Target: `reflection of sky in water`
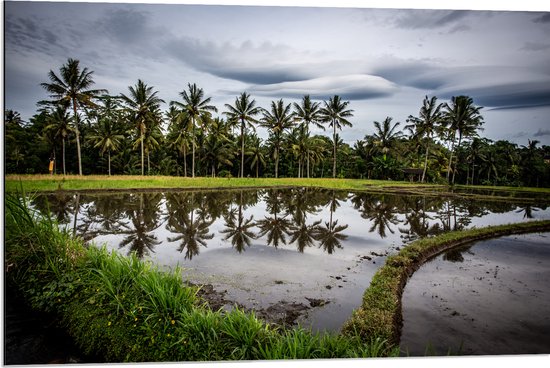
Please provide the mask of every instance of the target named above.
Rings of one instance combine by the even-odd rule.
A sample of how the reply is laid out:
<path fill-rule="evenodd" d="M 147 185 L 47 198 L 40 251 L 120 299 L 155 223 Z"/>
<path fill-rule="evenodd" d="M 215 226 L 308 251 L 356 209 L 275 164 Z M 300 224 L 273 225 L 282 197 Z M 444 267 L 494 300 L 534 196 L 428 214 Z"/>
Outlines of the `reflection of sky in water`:
<path fill-rule="evenodd" d="M 280 242 L 277 248 L 268 244 L 267 235 L 251 241 L 250 247 L 245 246 L 241 253 L 232 247 L 231 241 L 224 239 L 228 213 L 233 208 L 237 219 L 240 191 L 235 190 L 214 198 L 212 192 L 185 194 L 138 193 L 88 196 L 80 195 L 77 222 L 77 233 L 98 245 L 106 244 L 107 248 L 127 254 L 137 246 L 140 254 L 163 267 L 183 266 L 184 274 L 193 281 L 211 283 L 220 289 L 227 290 L 229 298 L 251 307 L 264 307 L 281 300 L 303 302 L 304 296 L 332 301 L 326 307 L 314 309 L 303 323 L 318 328 L 338 329 L 354 308 L 360 304 L 362 294 L 376 270 L 383 264 L 386 256 L 413 239 L 431 232 L 435 234 L 457 226 L 467 228 L 523 221 L 525 213 L 515 203 L 498 204 L 473 200 L 445 200 L 438 198 L 405 197 L 377 194 L 344 195 L 328 190 L 314 191 L 310 197 L 302 193 L 283 196 L 284 190 L 272 191 L 280 196 L 270 203 L 279 207 L 278 218 L 284 218 L 294 223 L 294 217 L 285 210 L 293 201 L 299 203 L 312 199 L 315 211 L 302 213 L 308 226 L 320 220 L 319 226 L 326 228 L 331 218 L 331 200 L 336 199 L 338 204 L 332 213 L 332 222 L 348 226 L 339 233 L 346 236 L 330 253 L 317 244 L 299 252 L 296 244 L 289 244 L 291 235 L 285 234 L 286 244 Z M 168 240 L 183 235 L 169 230 L 175 228 L 168 224 L 177 217 L 182 229 L 186 229 L 183 219 L 192 217 L 185 207 L 190 199 L 203 202 L 192 213 L 195 222 L 199 217 L 199 213 L 209 210 L 206 199 L 211 199 L 221 216 L 213 220 L 206 231 L 214 237 L 205 240 L 206 246 L 199 245 L 190 258 L 186 249 L 179 250 L 186 242 Z M 266 201 L 269 192 L 264 190 L 255 205 L 244 205 L 241 217 L 245 220 L 253 216 L 253 222 L 275 217 Z M 72 230 L 76 198 L 61 200 L 58 195 L 49 198 L 53 213 L 67 212 L 65 227 Z M 149 250 L 141 243 L 131 243 L 119 248 L 124 241 L 136 235 L 138 224 L 145 224 L 140 235 L 150 240 Z M 113 223 L 119 225 L 118 234 L 104 230 L 104 220 L 109 217 L 118 219 Z M 550 208 L 530 211 L 534 219 L 550 218 Z M 411 224 L 421 224 L 423 220 L 414 214 L 424 215 L 424 226 L 415 229 Z M 245 195 L 242 200 L 254 203 L 254 197 Z M 37 201 L 35 207 L 46 209 L 43 202 Z M 68 210 L 59 208 L 59 202 L 68 205 Z M 250 230 L 257 234 L 260 228 L 254 225 Z M 494 207 L 503 213 L 487 210 Z M 345 278 L 337 282 L 336 276 Z M 274 281 L 284 281 L 282 286 Z"/>

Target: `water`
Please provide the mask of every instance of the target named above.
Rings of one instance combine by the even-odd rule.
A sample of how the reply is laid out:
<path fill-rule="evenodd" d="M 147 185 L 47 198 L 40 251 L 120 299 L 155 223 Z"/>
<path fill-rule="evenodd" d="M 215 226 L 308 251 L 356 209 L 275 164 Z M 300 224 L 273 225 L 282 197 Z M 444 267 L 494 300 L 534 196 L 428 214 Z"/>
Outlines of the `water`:
<path fill-rule="evenodd" d="M 550 354 L 550 253 L 550 233 L 517 235 L 482 241 L 450 251 L 435 258 L 421 267 L 408 282 L 403 293 L 402 304 L 404 321 L 401 338 L 401 349 L 411 355 L 422 356 L 426 354 L 445 355 L 450 351 L 466 355 L 522 354 Z"/>
<path fill-rule="evenodd" d="M 416 238 L 434 235 L 446 231 L 497 224 L 550 218 L 550 210 L 544 202 L 530 205 L 513 198 L 508 201 L 487 201 L 474 199 L 364 193 L 307 188 L 281 189 L 206 191 L 140 192 L 89 194 L 55 194 L 39 196 L 33 200 L 33 206 L 43 212 L 50 211 L 59 223 L 87 241 L 126 254 L 132 253 L 167 268 L 183 266 L 183 277 L 191 282 L 211 285 L 222 294 L 228 308 L 234 303 L 258 311 L 260 316 L 276 321 L 285 320 L 318 330 L 338 331 L 342 324 L 361 303 L 362 296 L 376 270 L 384 264 L 385 258 Z"/>

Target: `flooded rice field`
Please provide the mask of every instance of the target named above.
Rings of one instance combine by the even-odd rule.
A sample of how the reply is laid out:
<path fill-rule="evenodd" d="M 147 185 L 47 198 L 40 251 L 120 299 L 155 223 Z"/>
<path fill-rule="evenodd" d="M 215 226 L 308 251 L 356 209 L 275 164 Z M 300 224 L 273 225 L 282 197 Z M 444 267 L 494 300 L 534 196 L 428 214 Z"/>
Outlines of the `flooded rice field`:
<path fill-rule="evenodd" d="M 385 258 L 416 238 L 434 235 L 446 231 L 536 219 L 550 219 L 550 210 L 544 201 L 529 203 L 515 200 L 491 201 L 469 198 L 451 198 L 340 191 L 310 188 L 262 189 L 217 191 L 121 192 L 94 194 L 54 194 L 38 196 L 31 203 L 42 212 L 51 212 L 61 225 L 89 242 L 126 254 L 134 253 L 140 258 L 151 261 L 165 268 L 183 267 L 183 278 L 192 283 L 204 285 L 203 292 L 214 308 L 231 308 L 234 304 L 253 311 L 268 321 L 286 325 L 298 324 L 318 330 L 338 331 L 354 309 L 360 305 L 362 296 L 376 270 L 385 263 Z"/>
<path fill-rule="evenodd" d="M 550 348 L 550 233 L 517 235 L 482 241 L 459 248 L 436 257 L 418 270 L 407 283 L 402 297 L 403 325 L 401 340 L 401 350 L 412 356 L 445 355 L 449 352 L 472 355 L 519 354 L 549 354 Z"/>

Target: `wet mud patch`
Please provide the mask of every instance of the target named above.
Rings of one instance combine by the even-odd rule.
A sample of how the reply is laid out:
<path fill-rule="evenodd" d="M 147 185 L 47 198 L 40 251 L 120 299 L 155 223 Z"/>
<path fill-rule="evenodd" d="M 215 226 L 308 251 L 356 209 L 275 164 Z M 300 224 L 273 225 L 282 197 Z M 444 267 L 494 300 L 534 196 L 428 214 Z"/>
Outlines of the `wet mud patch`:
<path fill-rule="evenodd" d="M 548 301 L 550 293 L 550 233 L 511 236 L 477 242 L 473 245 L 452 250 L 435 258 L 421 267 L 406 284 L 402 299 L 403 324 L 400 347 L 404 353 L 413 356 L 423 356 L 427 354 L 445 355 L 449 353 L 467 355 L 528 354 L 550 353 L 550 311 Z"/>
<path fill-rule="evenodd" d="M 190 286 L 199 287 L 197 294 L 206 304 L 209 309 L 216 311 L 221 309 L 229 311 L 236 307 L 248 312 L 254 312 L 257 317 L 269 323 L 282 327 L 291 327 L 296 325 L 298 318 L 306 316 L 307 312 L 315 308 L 322 307 L 330 303 L 328 300 L 305 297 L 308 303 L 293 302 L 282 300 L 272 304 L 265 308 L 251 308 L 235 301 L 227 298 L 227 290 L 218 290 L 211 284 L 196 284 L 189 282 L 185 283 Z"/>

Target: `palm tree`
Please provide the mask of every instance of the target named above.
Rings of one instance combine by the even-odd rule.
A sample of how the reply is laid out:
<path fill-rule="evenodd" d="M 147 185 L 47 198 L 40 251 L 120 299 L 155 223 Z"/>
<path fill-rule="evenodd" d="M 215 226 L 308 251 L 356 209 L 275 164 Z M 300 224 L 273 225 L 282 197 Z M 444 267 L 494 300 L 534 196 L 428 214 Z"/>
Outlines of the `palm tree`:
<path fill-rule="evenodd" d="M 196 84 L 192 84 L 188 83 L 189 94 L 186 90 L 179 93 L 179 94 L 183 99 L 183 103 L 176 101 L 171 101 L 169 106 L 175 106 L 180 108 L 187 116 L 190 120 L 192 141 L 192 177 L 195 177 L 195 128 L 196 124 L 203 125 L 206 118 L 212 111 L 217 113 L 217 109 L 214 105 L 209 105 L 211 98 L 203 99 L 204 93 L 202 88 L 198 88 Z"/>
<path fill-rule="evenodd" d="M 386 117 L 386 119 L 382 122 L 382 126 L 378 121 L 374 121 L 374 125 L 376 130 L 373 136 L 376 145 L 381 151 L 385 160 L 390 149 L 393 148 L 398 139 L 402 136 L 402 131 L 396 131 L 397 127 L 401 124 L 397 121 L 392 127 L 391 125 L 392 117 Z"/>
<path fill-rule="evenodd" d="M 264 167 L 266 163 L 265 160 L 265 156 L 263 152 L 263 148 L 261 146 L 261 139 L 255 135 L 250 137 L 251 143 L 246 154 L 246 155 L 250 157 L 251 167 L 250 165 L 251 170 L 254 166 L 256 169 L 256 178 L 260 177 L 259 176 L 259 168 L 260 164 Z"/>
<path fill-rule="evenodd" d="M 250 95 L 244 92 L 240 96 L 235 99 L 234 106 L 227 104 L 224 105 L 229 111 L 223 113 L 228 116 L 229 122 L 233 124 L 240 122 L 241 134 L 241 159 L 240 178 L 244 177 L 245 135 L 247 125 L 253 130 L 255 129 L 253 123 L 258 123 L 258 121 L 252 117 L 262 112 L 261 108 L 255 106 L 256 100 L 250 100 Z"/>
<path fill-rule="evenodd" d="M 55 138 L 60 137 L 62 141 L 62 157 L 63 175 L 66 175 L 65 154 L 65 142 L 69 134 L 74 131 L 73 127 L 71 125 L 69 114 L 66 108 L 60 105 L 50 114 L 49 114 L 47 119 L 48 125 L 44 129 L 44 131 L 52 131 Z"/>
<path fill-rule="evenodd" d="M 296 118 L 302 122 L 300 127 L 304 133 L 306 141 L 309 141 L 309 125 L 312 124 L 319 128 L 326 130 L 322 123 L 320 112 L 320 103 L 316 102 L 312 102 L 309 95 L 305 95 L 302 99 L 301 105 L 294 103 L 295 114 Z M 310 163 L 309 146 L 306 142 L 307 149 L 306 150 L 307 169 L 306 167 L 307 174 L 307 178 L 311 177 L 310 176 Z"/>
<path fill-rule="evenodd" d="M 106 151 L 108 155 L 108 175 L 111 176 L 111 151 L 116 151 L 125 137 L 123 133 L 115 120 L 112 120 L 107 117 L 101 117 L 99 120 L 97 125 L 92 129 L 92 134 L 89 138 L 93 143 L 95 148 L 99 148 L 102 156 Z"/>
<path fill-rule="evenodd" d="M 232 246 L 240 253 L 245 249 L 245 245 L 250 247 L 252 239 L 256 239 L 257 235 L 251 230 L 256 224 L 253 220 L 252 214 L 248 219 L 244 219 L 243 210 L 244 203 L 243 200 L 243 192 L 241 189 L 238 207 L 238 217 L 236 218 L 230 215 L 226 217 L 225 229 L 219 232 L 225 235 L 224 240 L 228 240 L 231 239 Z"/>
<path fill-rule="evenodd" d="M 232 166 L 233 153 L 230 139 L 228 138 L 229 130 L 228 124 L 218 118 L 214 118 L 210 124 L 209 133 L 204 142 L 203 146 L 204 154 L 203 158 L 205 162 L 210 164 L 212 177 L 216 177 L 216 169 L 223 165 Z"/>
<path fill-rule="evenodd" d="M 445 111 L 443 115 L 444 122 L 447 126 L 447 130 L 451 138 L 451 153 L 448 165 L 447 174 L 447 180 L 449 180 L 453 159 L 455 144 L 456 134 L 458 131 L 459 137 L 457 146 L 460 146 L 463 137 L 472 137 L 476 135 L 476 130 L 481 129 L 481 125 L 483 122 L 483 118 L 480 113 L 481 107 L 476 107 L 473 102 L 473 98 L 466 96 L 453 96 L 451 99 L 451 104 L 447 103 L 444 105 Z M 454 185 L 455 179 L 456 163 L 453 172 L 452 182 Z"/>
<path fill-rule="evenodd" d="M 78 60 L 69 58 L 66 64 L 62 65 L 60 69 L 60 78 L 51 70 L 48 74 L 51 83 L 41 83 L 41 86 L 47 90 L 50 94 L 51 101 L 42 101 L 38 104 L 48 104 L 69 106 L 71 103 L 73 108 L 74 130 L 76 135 L 79 175 L 82 175 L 81 147 L 80 146 L 80 134 L 78 124 L 78 117 L 77 110 L 81 107 L 95 107 L 93 100 L 101 94 L 109 92 L 104 89 L 99 89 L 93 90 L 88 88 L 94 84 L 92 77 L 93 71 L 89 71 L 85 67 L 81 72 Z"/>
<path fill-rule="evenodd" d="M 290 103 L 285 106 L 282 99 L 276 102 L 272 100 L 271 104 L 271 111 L 263 110 L 263 117 L 260 125 L 270 130 L 272 134 L 274 144 L 275 172 L 275 178 L 278 178 L 279 152 L 284 131 L 290 128 L 294 125 L 293 119 L 294 113 L 290 111 L 291 107 Z"/>
<path fill-rule="evenodd" d="M 170 143 L 170 146 L 174 146 L 183 157 L 184 169 L 184 177 L 187 177 L 187 153 L 191 143 L 190 130 L 190 120 L 185 112 L 180 111 L 172 104 L 166 114 L 169 121 L 169 129 L 167 139 Z"/>
<path fill-rule="evenodd" d="M 129 86 L 130 96 L 122 94 L 120 96 L 123 102 L 125 103 L 130 114 L 129 118 L 136 128 L 139 134 L 139 139 L 141 150 L 141 169 L 142 177 L 144 174 L 144 146 L 145 134 L 148 128 L 153 125 L 156 119 L 155 115 L 160 104 L 165 102 L 157 96 L 158 91 L 153 91 L 153 86 L 148 86 L 141 80 L 139 78 L 135 87 Z"/>
<path fill-rule="evenodd" d="M 353 110 L 345 108 L 349 105 L 349 101 L 342 102 L 338 95 L 336 95 L 328 100 L 330 102 L 324 102 L 325 106 L 320 111 L 322 121 L 327 122 L 329 126 L 333 128 L 333 178 L 336 178 L 336 156 L 337 150 L 336 129 L 342 130 L 343 125 L 351 127 L 353 124 L 346 119 L 353 116 Z"/>
<path fill-rule="evenodd" d="M 413 117 L 411 114 L 407 120 L 413 124 L 405 127 L 414 127 L 415 133 L 420 137 L 427 137 L 426 145 L 426 149 L 423 173 L 420 181 L 425 182 L 429 153 L 429 148 L 432 141 L 433 134 L 436 130 L 441 121 L 441 112 L 442 104 L 437 104 L 437 97 L 433 96 L 430 100 L 426 95 L 418 117 Z"/>

